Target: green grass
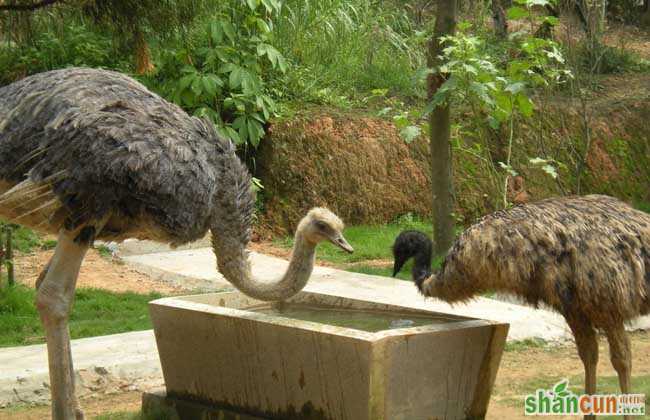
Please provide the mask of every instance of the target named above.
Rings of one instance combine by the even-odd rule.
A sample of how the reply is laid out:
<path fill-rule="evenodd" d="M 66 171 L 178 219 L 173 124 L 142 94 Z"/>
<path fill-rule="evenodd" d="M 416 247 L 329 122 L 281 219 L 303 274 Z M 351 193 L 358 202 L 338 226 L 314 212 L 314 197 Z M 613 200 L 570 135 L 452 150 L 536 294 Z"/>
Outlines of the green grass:
<path fill-rule="evenodd" d="M 176 418 L 169 413 L 162 410 L 160 410 L 154 413 L 149 413 L 146 415 L 139 411 L 133 412 L 117 412 L 107 413 L 94 417 L 94 420 L 171 420 Z"/>
<path fill-rule="evenodd" d="M 393 258 L 391 248 L 396 237 L 404 230 L 414 229 L 422 231 L 432 236 L 432 226 L 430 222 L 415 218 L 410 215 L 405 215 L 395 222 L 384 225 L 364 225 L 352 226 L 345 229 L 344 235 L 355 250 L 353 254 L 347 254 L 331 243 L 325 242 L 319 245 L 317 251 L 318 258 L 336 265 L 347 271 L 371 275 L 391 277 L 393 273 Z M 397 276 L 398 279 L 410 281 L 413 261 L 409 260 Z M 276 245 L 289 249 L 293 244 L 293 238 L 287 237 L 275 241 Z M 432 269 L 435 270 L 439 268 L 442 262 L 442 258 L 436 258 L 432 263 Z M 385 263 L 368 264 L 367 260 L 385 260 Z"/>
<path fill-rule="evenodd" d="M 364 274 L 380 276 L 391 277 L 393 272 L 392 263 L 390 265 L 382 266 L 371 266 L 362 264 L 351 266 L 345 269 L 348 271 Z M 398 279 L 405 280 L 411 280 L 411 268 L 412 264 L 410 261 L 400 272 L 397 276 Z"/>
<path fill-rule="evenodd" d="M 41 249 L 46 250 L 51 250 L 55 248 L 56 248 L 57 242 L 57 240 L 49 239 L 42 241 L 41 245 Z"/>
<path fill-rule="evenodd" d="M 96 289 L 78 289 L 69 325 L 72 338 L 79 338 L 104 335 L 149 329 L 151 325 L 147 308 L 147 302 L 160 297 L 160 294 L 152 293 L 147 295 L 132 293 L 114 293 Z M 34 344 L 44 342 L 44 335 L 34 303 L 35 299 L 35 290 L 20 285 L 0 289 L 0 347 Z"/>
<path fill-rule="evenodd" d="M 91 417 L 94 420 L 169 420 L 176 419 L 171 414 L 162 410 L 158 410 L 158 411 L 145 415 L 140 411 L 122 411 L 110 412 Z M 6 409 L 10 413 L 14 414 L 28 411 L 34 407 L 32 405 L 22 404 L 16 404 L 18 405 L 13 405 Z"/>
<path fill-rule="evenodd" d="M 30 229 L 20 226 L 14 226 L 12 230 L 12 243 L 14 251 L 24 252 L 22 253 L 30 252 L 34 249 L 41 246 L 41 239 L 39 235 Z M 8 224 L 1 220 L 0 221 L 0 231 Z M 3 239 L 4 235 L 2 235 Z"/>
<path fill-rule="evenodd" d="M 103 414 L 94 418 L 96 420 L 144 420 L 144 416 L 139 412 L 116 412 L 110 413 Z"/>
<path fill-rule="evenodd" d="M 108 259 L 112 258 L 113 254 L 113 253 L 110 248 L 104 245 L 100 245 L 95 247 L 95 248 L 102 257 Z"/>
<path fill-rule="evenodd" d="M 357 263 L 369 260 L 392 260 L 391 246 L 401 231 L 409 229 L 416 229 L 432 235 L 432 227 L 430 223 L 407 216 L 394 223 L 383 225 L 364 225 L 352 226 L 345 229 L 344 236 L 355 249 L 353 254 L 346 253 L 339 248 L 327 242 L 320 244 L 317 251 L 318 258 L 334 264 L 344 264 Z M 293 246 L 293 238 L 286 237 L 274 242 L 279 246 L 289 248 Z"/>
<path fill-rule="evenodd" d="M 640 210 L 650 214 L 650 203 L 644 202 L 638 202 L 635 207 Z"/>
<path fill-rule="evenodd" d="M 507 342 L 505 346 L 505 352 L 518 351 L 524 351 L 533 348 L 544 348 L 550 344 L 545 340 L 540 338 L 528 338 L 526 339 Z"/>
<path fill-rule="evenodd" d="M 306 3 L 296 0 L 284 1 L 282 14 L 274 21 L 273 43 L 295 67 L 273 83 L 278 89 L 284 91 L 287 97 L 312 102 L 336 105 L 354 96 L 365 95 L 374 89 L 388 89 L 391 94 L 413 96 L 417 94 L 417 86 L 413 80 L 415 70 L 423 64 L 425 48 L 421 44 L 417 29 L 405 9 L 389 2 L 378 3 L 367 0 L 325 0 Z"/>

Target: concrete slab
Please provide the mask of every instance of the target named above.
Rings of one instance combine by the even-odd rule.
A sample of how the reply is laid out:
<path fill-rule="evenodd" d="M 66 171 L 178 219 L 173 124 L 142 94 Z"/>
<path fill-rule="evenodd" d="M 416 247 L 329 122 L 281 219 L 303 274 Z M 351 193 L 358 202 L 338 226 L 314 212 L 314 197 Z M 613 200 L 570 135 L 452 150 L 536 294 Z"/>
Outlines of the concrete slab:
<path fill-rule="evenodd" d="M 77 395 L 83 396 L 100 393 L 111 393 L 129 390 L 148 390 L 164 385 L 153 331 L 150 330 L 98 337 L 72 340 L 72 352 L 76 374 Z M 19 347 L 0 348 L 0 407 L 22 403 L 47 403 L 49 399 L 49 381 L 46 344 Z"/>
<path fill-rule="evenodd" d="M 316 267 L 306 290 L 329 295 L 367 300 L 379 303 L 409 306 L 415 308 L 509 323 L 511 329 L 507 340 L 519 340 L 527 338 L 541 338 L 551 341 L 569 339 L 570 334 L 563 318 L 555 313 L 492 299 L 478 298 L 466 304 L 452 306 L 439 300 L 422 298 L 411 283 L 383 277 L 346 272 L 324 267 Z M 108 393 L 126 389 L 148 390 L 163 384 L 157 350 L 152 330 L 100 337 L 73 340 L 72 349 L 77 375 L 78 394 L 83 396 L 92 393 Z M 216 261 L 210 248 L 179 250 L 136 255 L 142 249 L 134 243 L 129 255 L 122 257 L 125 262 L 136 269 L 155 276 L 164 281 L 200 290 L 212 291 L 230 289 L 230 285 L 216 270 Z M 48 402 L 49 398 L 46 345 L 34 345 L 0 349 L 0 407 L 18 403 Z M 252 252 L 253 271 L 262 279 L 273 279 L 285 271 L 287 261 Z M 631 329 L 650 329 L 650 317 L 644 317 L 632 324 Z"/>
<path fill-rule="evenodd" d="M 331 268 L 316 266 L 306 289 L 308 291 L 387 304 L 401 305 L 470 317 L 486 319 L 511 324 L 508 340 L 519 340 L 529 338 L 540 338 L 550 341 L 564 340 L 570 337 L 569 329 L 562 317 L 552 312 L 486 298 L 478 298 L 466 304 L 451 305 L 436 299 L 424 299 L 410 282 L 384 277 L 348 272 Z M 182 284 L 184 278 L 199 279 L 204 289 L 220 290 L 233 287 L 216 271 L 216 260 L 211 248 L 198 249 L 128 256 L 123 258 L 125 262 L 140 271 L 150 274 L 155 272 L 160 279 L 177 285 Z M 270 280 L 278 277 L 284 272 L 288 264 L 285 260 L 256 253 L 251 253 L 253 272 L 262 280 Z"/>

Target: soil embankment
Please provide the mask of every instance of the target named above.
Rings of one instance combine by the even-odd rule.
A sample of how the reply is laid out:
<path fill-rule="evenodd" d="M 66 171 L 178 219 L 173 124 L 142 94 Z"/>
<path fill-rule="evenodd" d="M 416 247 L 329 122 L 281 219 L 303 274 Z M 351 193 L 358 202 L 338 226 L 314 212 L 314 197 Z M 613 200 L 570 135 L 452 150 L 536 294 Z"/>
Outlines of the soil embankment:
<path fill-rule="evenodd" d="M 430 162 L 427 139 L 422 137 L 409 144 L 405 143 L 390 120 L 351 112 L 342 115 L 336 111 L 320 108 L 303 112 L 290 120 L 276 123 L 271 127 L 269 136 L 262 142 L 257 159 L 257 175 L 265 186 L 263 225 L 272 227 L 275 232 L 290 231 L 305 211 L 314 206 L 329 206 L 348 223 L 384 223 L 408 213 L 428 216 L 432 198 L 430 192 Z M 543 101 L 532 120 L 518 121 L 513 150 L 513 166 L 520 175 L 509 188 L 509 198 L 516 203 L 560 194 L 599 193 L 617 196 L 629 202 L 650 202 L 650 75 L 621 75 L 601 79 L 600 90 L 592 94 L 585 111 L 579 101 L 564 97 Z M 501 193 L 501 175 L 496 176 L 494 171 L 502 151 L 494 150 L 508 142 L 503 138 L 491 139 L 489 145 L 476 134 L 485 127 L 476 124 L 455 133 L 454 160 L 454 186 L 457 198 L 457 216 L 460 222 L 468 224 L 478 217 L 497 208 Z M 528 162 L 535 157 L 555 159 L 559 177 L 554 179 Z"/>

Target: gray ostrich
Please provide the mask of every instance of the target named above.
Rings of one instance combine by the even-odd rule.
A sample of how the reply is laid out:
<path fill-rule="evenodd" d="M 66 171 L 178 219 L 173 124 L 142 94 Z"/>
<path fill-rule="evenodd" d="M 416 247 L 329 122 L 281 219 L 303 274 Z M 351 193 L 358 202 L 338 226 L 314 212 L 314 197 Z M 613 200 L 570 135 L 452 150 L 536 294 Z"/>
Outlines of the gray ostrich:
<path fill-rule="evenodd" d="M 415 231 L 402 232 L 393 245 L 395 275 L 409 258 L 414 257 L 413 277 L 422 294 L 452 302 L 465 301 L 486 291 L 501 291 L 523 297 L 528 303 L 537 306 L 540 301 L 552 307 L 564 316 L 574 335 L 579 355 L 585 367 L 586 394 L 596 394 L 596 370 L 598 359 L 597 330 L 602 330 L 608 339 L 612 364 L 617 372 L 621 389 L 625 393 L 630 393 L 631 369 L 631 354 L 630 341 L 624 327 L 625 321 L 650 313 L 650 215 L 634 209 L 615 198 L 597 195 L 549 199 L 496 212 L 483 218 L 460 235 L 445 259 L 439 273 L 431 273 L 431 241 L 425 234 Z"/>
<path fill-rule="evenodd" d="M 337 216 L 323 208 L 312 209 L 298 225 L 292 259 L 284 276 L 275 282 L 261 282 L 253 277 L 246 247 L 249 241 L 254 202 L 250 187 L 251 176 L 236 155 L 234 145 L 218 136 L 211 124 L 189 116 L 178 107 L 167 102 L 127 76 L 111 71 L 73 68 L 34 75 L 0 89 L 0 216 L 41 231 L 58 234 L 56 251 L 39 278 L 36 304 L 46 333 L 52 397 L 52 417 L 57 420 L 83 418 L 74 390 L 74 375 L 67 322 L 72 304 L 77 276 L 85 254 L 95 238 L 117 241 L 127 238 L 150 239 L 177 245 L 201 238 L 210 229 L 219 271 L 237 288 L 249 296 L 262 300 L 282 300 L 299 292 L 306 284 L 313 268 L 316 244 L 327 239 L 346 251 L 353 251 L 342 235 L 343 224 Z"/>

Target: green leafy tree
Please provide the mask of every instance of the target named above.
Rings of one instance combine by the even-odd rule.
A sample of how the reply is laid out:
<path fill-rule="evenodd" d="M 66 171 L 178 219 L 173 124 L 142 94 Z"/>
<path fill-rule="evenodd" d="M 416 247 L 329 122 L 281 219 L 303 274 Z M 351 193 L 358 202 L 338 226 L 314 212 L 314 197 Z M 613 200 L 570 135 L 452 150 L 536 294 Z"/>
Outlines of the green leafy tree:
<path fill-rule="evenodd" d="M 508 204 L 506 198 L 508 179 L 518 173 L 511 163 L 515 119 L 531 117 L 535 108 L 531 97 L 534 89 L 561 82 L 571 75 L 564 68 L 564 59 L 558 46 L 553 40 L 535 37 L 535 28 L 541 24 L 555 25 L 558 21 L 552 16 L 540 16 L 532 9 L 536 6 L 548 4 L 548 0 L 515 0 L 516 5 L 507 10 L 508 19 L 523 19 L 529 21 L 531 25 L 530 32 L 522 31 L 510 35 L 508 42 L 501 51 L 502 57 L 492 54 L 485 38 L 469 33 L 470 26 L 462 23 L 458 35 L 442 37 L 441 41 L 446 45 L 442 52 L 442 63 L 439 67 L 440 72 L 447 75 L 446 80 L 434 94 L 425 112 L 435 114 L 441 105 L 452 102 L 465 103 L 477 114 L 485 115 L 486 123 L 494 129 L 507 128 L 507 144 L 504 159 L 497 163 L 504 173 L 503 202 L 504 208 Z M 557 172 L 553 167 L 554 161 L 545 159 L 539 159 L 532 162 L 553 176 L 557 176 Z"/>
<path fill-rule="evenodd" d="M 70 20 L 79 20 L 102 27 L 111 33 L 118 44 L 125 46 L 132 51 L 136 71 L 139 75 L 150 72 L 153 67 L 147 36 L 160 39 L 185 29 L 191 21 L 213 2 L 206 0 L 72 0 L 67 1 L 55 0 L 32 1 L 28 0 L 9 0 L 0 5 L 0 24 L 5 36 L 20 45 L 33 43 L 39 33 L 53 24 L 57 25 L 66 24 Z"/>
<path fill-rule="evenodd" d="M 271 43 L 270 35 L 273 28 L 272 17 L 280 11 L 281 3 L 277 0 L 248 0 L 244 2 L 233 0 L 210 18 L 200 30 L 196 44 L 180 49 L 169 49 L 164 51 L 161 67 L 150 81 L 154 88 L 158 87 L 163 95 L 198 116 L 208 117 L 216 123 L 221 134 L 232 139 L 236 144 L 257 147 L 264 135 L 264 126 L 270 117 L 277 112 L 277 106 L 268 92 L 265 76 L 274 72 L 285 73 L 288 67 L 283 56 Z"/>

